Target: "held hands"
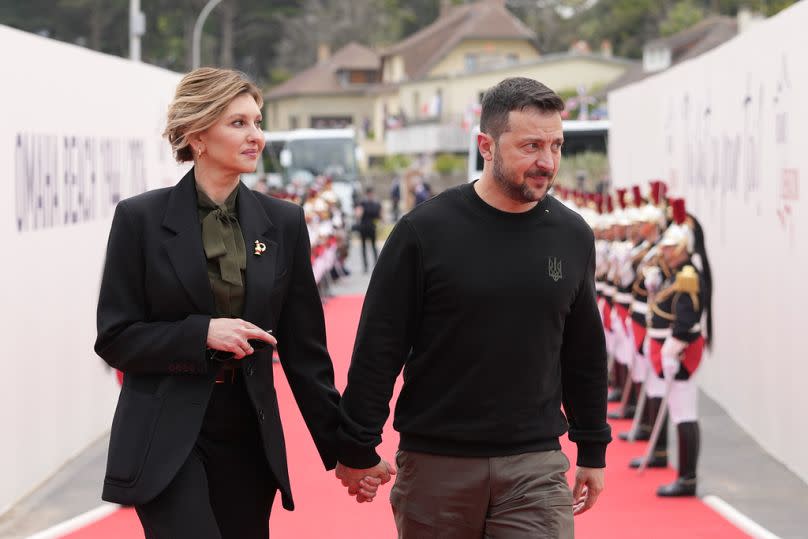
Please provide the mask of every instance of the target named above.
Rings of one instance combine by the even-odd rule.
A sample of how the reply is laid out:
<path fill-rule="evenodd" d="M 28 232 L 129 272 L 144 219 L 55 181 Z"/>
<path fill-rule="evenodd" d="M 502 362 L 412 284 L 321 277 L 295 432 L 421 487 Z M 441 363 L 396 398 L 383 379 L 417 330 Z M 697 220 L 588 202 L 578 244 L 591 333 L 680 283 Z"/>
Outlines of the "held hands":
<path fill-rule="evenodd" d="M 578 466 L 576 472 L 575 485 L 573 491 L 573 514 L 578 515 L 583 513 L 593 507 L 604 488 L 604 468 L 588 468 Z"/>
<path fill-rule="evenodd" d="M 263 341 L 273 346 L 277 346 L 277 340 L 273 335 L 249 322 L 234 318 L 214 318 L 210 320 L 206 344 L 207 348 L 232 353 L 234 359 L 239 360 L 248 355 L 255 351 L 248 341 L 252 339 Z"/>
<path fill-rule="evenodd" d="M 348 490 L 349 495 L 356 497 L 357 503 L 372 502 L 376 495 L 379 486 L 390 481 L 391 477 L 396 474 L 396 470 L 394 466 L 382 459 L 377 465 L 371 468 L 363 469 L 356 469 L 347 467 L 338 462 L 335 472 L 336 476 Z"/>

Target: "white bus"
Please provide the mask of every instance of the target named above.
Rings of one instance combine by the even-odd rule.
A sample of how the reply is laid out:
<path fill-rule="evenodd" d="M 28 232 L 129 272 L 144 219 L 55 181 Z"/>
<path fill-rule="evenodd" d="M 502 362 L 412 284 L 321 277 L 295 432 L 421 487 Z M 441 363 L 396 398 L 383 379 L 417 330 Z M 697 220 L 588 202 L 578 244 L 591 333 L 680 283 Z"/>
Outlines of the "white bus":
<path fill-rule="evenodd" d="M 564 143 L 562 147 L 562 156 L 570 156 L 585 152 L 593 152 L 606 154 L 608 150 L 608 142 L 609 120 L 576 121 L 572 120 L 563 122 L 564 136 Z M 468 173 L 469 181 L 479 178 L 482 173 L 484 159 L 480 155 L 477 145 L 477 136 L 479 132 L 479 124 L 472 129 L 469 143 L 468 160 Z"/>
<path fill-rule="evenodd" d="M 324 175 L 333 179 L 333 188 L 339 197 L 344 210 L 351 216 L 353 207 L 354 197 L 360 190 L 358 162 L 360 151 L 356 143 L 355 131 L 351 128 L 341 129 L 301 129 L 289 131 L 264 132 L 266 143 L 262 158 L 254 175 L 241 175 L 247 186 L 252 186 L 259 177 L 266 177 L 269 187 L 282 188 L 294 183 L 301 187 L 307 187 L 317 176 Z"/>

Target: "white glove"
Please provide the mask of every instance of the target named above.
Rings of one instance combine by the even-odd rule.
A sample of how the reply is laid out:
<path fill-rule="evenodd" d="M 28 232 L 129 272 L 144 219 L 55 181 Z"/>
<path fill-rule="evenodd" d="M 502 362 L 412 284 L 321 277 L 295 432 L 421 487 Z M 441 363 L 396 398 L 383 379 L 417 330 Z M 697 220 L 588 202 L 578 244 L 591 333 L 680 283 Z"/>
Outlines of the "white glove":
<path fill-rule="evenodd" d="M 644 273 L 645 278 L 644 283 L 646 288 L 650 294 L 654 293 L 658 290 L 662 283 L 662 273 L 659 267 L 653 266 L 645 268 Z"/>
<path fill-rule="evenodd" d="M 630 286 L 634 282 L 635 278 L 634 269 L 632 261 L 629 256 L 625 259 L 621 260 L 619 269 L 618 274 L 620 285 L 624 287 Z"/>
<path fill-rule="evenodd" d="M 687 346 L 687 343 L 672 337 L 668 337 L 665 341 L 661 349 L 661 356 L 662 368 L 665 378 L 670 379 L 674 378 L 679 371 L 681 363 L 679 358 L 681 354 Z"/>
<path fill-rule="evenodd" d="M 673 379 L 680 370 L 680 362 L 677 357 L 667 356 L 662 355 L 662 366 L 663 376 L 667 379 Z"/>

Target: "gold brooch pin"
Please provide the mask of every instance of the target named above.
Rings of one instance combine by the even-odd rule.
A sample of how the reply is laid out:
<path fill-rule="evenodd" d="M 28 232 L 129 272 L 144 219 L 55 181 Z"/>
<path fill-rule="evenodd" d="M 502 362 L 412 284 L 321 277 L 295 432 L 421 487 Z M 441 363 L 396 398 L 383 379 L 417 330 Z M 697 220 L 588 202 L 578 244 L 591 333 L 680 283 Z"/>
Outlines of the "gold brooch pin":
<path fill-rule="evenodd" d="M 255 243 L 254 255 L 259 256 L 265 251 L 266 251 L 266 245 L 256 240 Z"/>

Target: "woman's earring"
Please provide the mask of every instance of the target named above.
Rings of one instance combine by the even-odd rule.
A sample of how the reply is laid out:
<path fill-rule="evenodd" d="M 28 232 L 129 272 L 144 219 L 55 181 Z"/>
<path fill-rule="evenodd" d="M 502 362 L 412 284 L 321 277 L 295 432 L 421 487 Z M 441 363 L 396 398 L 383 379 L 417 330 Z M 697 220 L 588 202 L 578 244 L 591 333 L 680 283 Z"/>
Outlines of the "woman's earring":
<path fill-rule="evenodd" d="M 204 150 L 201 147 L 198 151 L 198 158 L 201 159 L 203 155 Z"/>

